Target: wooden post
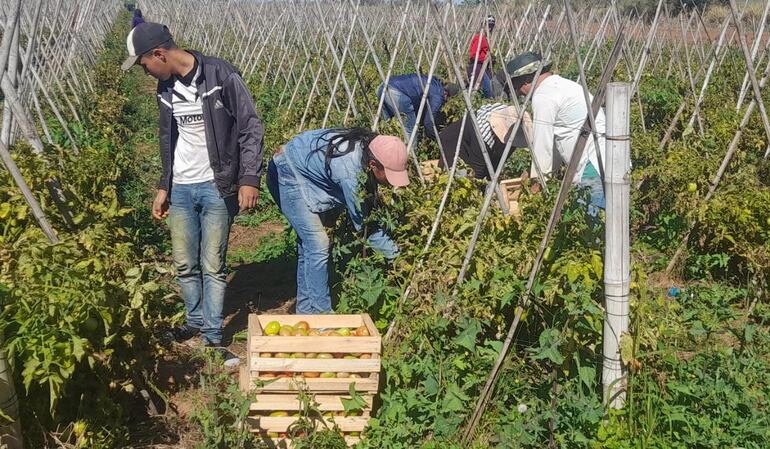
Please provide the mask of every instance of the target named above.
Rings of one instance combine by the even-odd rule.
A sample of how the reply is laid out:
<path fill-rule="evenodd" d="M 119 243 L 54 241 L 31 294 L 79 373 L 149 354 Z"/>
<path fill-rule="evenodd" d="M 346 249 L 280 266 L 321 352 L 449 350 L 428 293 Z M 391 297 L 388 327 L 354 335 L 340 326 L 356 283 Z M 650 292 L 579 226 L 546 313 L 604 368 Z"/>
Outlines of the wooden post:
<path fill-rule="evenodd" d="M 603 362 L 602 381 L 604 389 L 604 399 L 612 409 L 622 408 L 625 400 L 625 371 L 620 355 L 620 340 L 622 335 L 628 332 L 629 317 L 630 259 L 630 149 L 630 87 L 628 83 L 615 82 L 608 85 L 606 104 L 606 142 L 605 183 L 606 210 L 604 278 L 605 290 L 605 314 L 603 344 Z"/>

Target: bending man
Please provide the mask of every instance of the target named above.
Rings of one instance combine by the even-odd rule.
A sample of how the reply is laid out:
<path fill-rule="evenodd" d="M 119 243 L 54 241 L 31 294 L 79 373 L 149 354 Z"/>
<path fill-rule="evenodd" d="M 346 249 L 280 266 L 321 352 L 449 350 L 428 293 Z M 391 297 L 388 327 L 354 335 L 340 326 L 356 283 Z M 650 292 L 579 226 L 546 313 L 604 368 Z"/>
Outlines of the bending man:
<path fill-rule="evenodd" d="M 456 84 L 445 84 L 440 80 L 434 77 L 427 87 L 428 75 L 420 76 L 416 74 L 406 74 L 389 78 L 387 89 L 381 84 L 376 91 L 379 99 L 384 95 L 384 103 L 382 113 L 384 119 L 389 120 L 397 114 L 404 114 L 408 117 L 405 125 L 406 131 L 410 136 L 416 124 L 417 115 L 424 91 L 424 85 L 428 90 L 425 108 L 423 108 L 422 119 L 426 134 L 432 138 L 436 138 L 434 131 L 434 123 L 443 124 L 443 114 L 441 110 L 448 97 L 456 95 L 460 90 Z"/>
<path fill-rule="evenodd" d="M 267 181 L 270 192 L 283 214 L 296 232 L 298 237 L 297 293 L 296 310 L 298 314 L 316 314 L 332 312 L 331 298 L 328 283 L 329 240 L 322 222 L 321 214 L 337 209 L 345 208 L 356 230 L 361 231 L 368 211 L 361 201 L 362 189 L 376 198 L 378 184 L 399 187 L 408 185 L 406 146 L 398 137 L 379 135 L 365 128 L 323 129 L 307 131 L 295 137 L 276 153 L 269 165 Z M 368 235 L 368 243 L 391 260 L 398 254 L 397 245 L 379 228 Z"/>
<path fill-rule="evenodd" d="M 569 164 L 580 133 L 588 113 L 584 95 L 581 85 L 551 72 L 549 62 L 543 60 L 539 54 L 527 52 L 516 57 L 505 66 L 512 85 L 518 95 L 527 95 L 533 89 L 532 105 L 534 128 L 532 143 L 533 157 L 545 176 L 552 176 L 562 164 Z M 592 136 L 589 137 L 578 165 L 574 180 L 575 184 L 588 187 L 591 193 L 589 213 L 595 216 L 598 212 L 597 208 L 605 208 L 604 190 L 599 168 L 600 160 L 604 160 L 604 151 L 605 115 L 602 107 L 595 118 L 598 144 L 598 149 Z M 507 86 L 504 73 L 500 71 L 497 76 Z M 535 80 L 535 75 L 542 66 L 540 74 Z"/>
<path fill-rule="evenodd" d="M 500 162 L 508 139 L 518 116 L 513 106 L 507 106 L 501 103 L 496 103 L 483 106 L 476 111 L 476 116 L 483 143 L 479 144 L 470 115 L 466 116 L 464 128 L 462 120 L 451 123 L 438 134 L 447 164 L 451 165 L 459 142 L 459 158 L 471 167 L 477 179 L 491 179 L 492 174 L 488 170 L 483 153 L 482 145 L 488 152 L 492 165 L 495 170 Z M 512 143 L 512 148 L 526 148 L 525 128 L 532 136 L 532 124 L 529 115 L 525 113 L 523 121 Z M 444 168 L 444 159 L 439 159 L 439 166 Z"/>

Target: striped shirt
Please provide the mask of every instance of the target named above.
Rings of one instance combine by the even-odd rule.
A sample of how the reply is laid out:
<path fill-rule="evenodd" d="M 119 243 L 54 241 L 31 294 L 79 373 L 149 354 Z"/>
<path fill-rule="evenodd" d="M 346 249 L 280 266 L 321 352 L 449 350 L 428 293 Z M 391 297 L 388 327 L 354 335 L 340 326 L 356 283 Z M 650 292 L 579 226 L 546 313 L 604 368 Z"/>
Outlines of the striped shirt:
<path fill-rule="evenodd" d="M 495 141 L 495 136 L 490 126 L 489 117 L 492 112 L 502 110 L 506 108 L 506 105 L 501 103 L 495 103 L 489 104 L 483 106 L 476 111 L 476 115 L 480 132 L 483 139 L 486 144 L 491 147 Z"/>

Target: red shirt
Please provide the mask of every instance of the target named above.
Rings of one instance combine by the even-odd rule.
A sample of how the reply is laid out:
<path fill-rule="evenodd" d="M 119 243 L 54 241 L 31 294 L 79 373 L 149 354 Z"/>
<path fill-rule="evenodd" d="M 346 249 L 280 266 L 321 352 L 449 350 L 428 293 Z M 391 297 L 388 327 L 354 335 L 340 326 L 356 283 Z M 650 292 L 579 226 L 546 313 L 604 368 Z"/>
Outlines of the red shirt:
<path fill-rule="evenodd" d="M 487 55 L 489 51 L 489 46 L 487 38 L 482 34 L 484 33 L 474 34 L 470 47 L 469 58 L 472 62 L 476 56 L 477 48 L 479 45 L 479 40 L 481 41 L 480 45 L 480 49 L 478 49 L 478 63 L 483 63 L 486 59 Z"/>

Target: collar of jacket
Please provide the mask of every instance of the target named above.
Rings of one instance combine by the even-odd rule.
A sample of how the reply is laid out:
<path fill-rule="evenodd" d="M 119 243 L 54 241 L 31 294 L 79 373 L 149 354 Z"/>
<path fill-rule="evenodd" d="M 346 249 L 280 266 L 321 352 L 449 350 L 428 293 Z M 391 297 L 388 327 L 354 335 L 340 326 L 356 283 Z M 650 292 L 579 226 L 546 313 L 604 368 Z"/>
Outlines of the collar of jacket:
<path fill-rule="evenodd" d="M 202 93 L 208 92 L 206 80 L 206 57 L 199 52 L 194 50 L 184 50 L 186 51 L 194 56 L 198 64 L 200 73 L 197 78 L 196 82 L 196 86 L 203 99 L 211 93 L 204 95 Z M 170 78 L 159 83 L 161 93 L 170 95 L 176 81 L 176 76 L 172 75 Z"/>

